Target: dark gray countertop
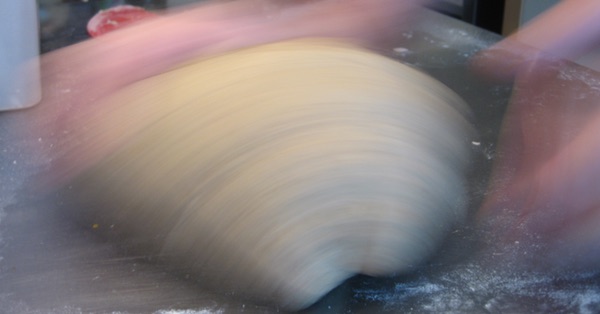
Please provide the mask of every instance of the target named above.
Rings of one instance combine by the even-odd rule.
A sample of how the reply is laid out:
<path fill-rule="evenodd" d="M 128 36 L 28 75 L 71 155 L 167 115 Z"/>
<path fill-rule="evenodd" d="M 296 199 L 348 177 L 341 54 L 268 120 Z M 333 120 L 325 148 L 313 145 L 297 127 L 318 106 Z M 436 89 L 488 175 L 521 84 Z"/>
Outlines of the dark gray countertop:
<path fill-rule="evenodd" d="M 14 112 L 0 113 L 0 280 L 0 313 L 221 313 L 238 312 L 263 313 L 278 312 L 278 309 L 259 306 L 230 295 L 218 294 L 207 290 L 186 278 L 166 271 L 146 256 L 126 257 L 113 247 L 58 216 L 54 211 L 60 204 L 39 203 L 32 206 L 21 200 L 29 198 L 19 192 L 27 177 L 46 165 L 48 161 L 26 153 L 26 147 L 36 144 L 15 135 Z M 477 254 L 478 236 L 469 225 L 456 230 L 431 264 L 411 275 L 382 279 L 355 277 L 332 292 L 306 312 L 357 313 L 390 312 L 435 313 L 500 313 L 545 312 L 593 313 L 600 311 L 600 280 L 597 274 L 584 274 L 563 278 L 540 274 L 525 274 L 504 269 L 491 269 Z M 496 137 L 511 91 L 511 84 L 492 84 L 472 74 L 467 67 L 468 58 L 501 39 L 496 35 L 476 28 L 460 21 L 429 11 L 413 30 L 401 32 L 402 44 L 388 51 L 401 61 L 412 65 L 434 76 L 461 95 L 473 109 L 473 121 L 479 133 L 473 144 L 474 160 L 470 174 L 471 190 L 471 208 L 475 210 L 482 199 L 491 164 L 494 159 Z M 86 38 L 82 28 L 93 13 L 84 3 L 72 1 L 74 16 L 69 16 L 70 22 L 53 37 L 46 37 L 41 45 L 46 52 Z M 571 75 L 574 79 L 586 80 L 585 75 Z M 599 87 L 597 82 L 587 82 L 591 89 Z M 577 73 L 584 70 L 574 66 L 568 70 Z"/>

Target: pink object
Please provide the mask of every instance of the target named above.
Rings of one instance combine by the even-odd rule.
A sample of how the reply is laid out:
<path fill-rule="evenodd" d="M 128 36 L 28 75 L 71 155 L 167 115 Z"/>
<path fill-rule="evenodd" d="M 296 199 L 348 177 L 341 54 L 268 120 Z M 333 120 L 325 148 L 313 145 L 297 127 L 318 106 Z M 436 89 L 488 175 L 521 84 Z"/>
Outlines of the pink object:
<path fill-rule="evenodd" d="M 120 5 L 109 9 L 100 11 L 90 19 L 87 25 L 87 30 L 91 37 L 96 37 L 132 24 L 145 19 L 156 17 L 157 15 L 146 10 L 140 7 L 129 5 Z"/>

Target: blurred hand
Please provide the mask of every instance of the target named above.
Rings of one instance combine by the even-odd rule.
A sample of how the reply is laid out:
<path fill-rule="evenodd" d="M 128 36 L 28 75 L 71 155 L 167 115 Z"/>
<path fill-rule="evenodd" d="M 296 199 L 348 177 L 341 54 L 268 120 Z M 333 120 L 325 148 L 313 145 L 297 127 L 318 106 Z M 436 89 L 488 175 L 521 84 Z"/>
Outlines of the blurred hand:
<path fill-rule="evenodd" d="M 399 27 L 406 24 L 421 1 L 371 0 L 322 0 L 285 2 L 269 0 L 245 0 L 241 1 L 216 2 L 188 8 L 152 19 L 42 56 L 42 72 L 43 100 L 39 106 L 22 113 L 25 128 L 32 138 L 42 139 L 39 150 L 54 160 L 53 168 L 54 174 L 48 179 L 52 185 L 66 181 L 110 152 L 125 140 L 125 135 L 108 139 L 104 145 L 95 151 L 79 151 L 76 143 L 86 141 L 85 124 L 95 119 L 111 119 L 110 104 L 103 103 L 103 107 L 98 107 L 97 102 L 123 87 L 142 79 L 164 72 L 193 58 L 275 41 L 303 37 L 326 37 L 353 40 L 366 45 L 375 46 L 391 34 L 400 33 Z"/>
<path fill-rule="evenodd" d="M 480 72 L 496 78 L 515 77 L 514 91 L 505 116 L 487 197 L 482 207 L 479 218 L 487 226 L 494 229 L 499 246 L 523 249 L 516 253 L 522 264 L 593 269 L 597 270 L 600 254 L 600 74 L 561 60 L 561 58 L 572 58 L 585 51 L 591 42 L 591 34 L 600 35 L 600 1 L 564 1 L 554 9 L 527 27 L 481 54 L 474 60 Z"/>
<path fill-rule="evenodd" d="M 576 60 L 600 44 L 600 2 L 595 0 L 563 0 L 556 5 L 533 20 L 515 33 L 479 54 L 473 61 L 479 70 L 483 70 L 489 76 L 503 79 L 512 78 L 520 71 L 527 68 L 540 59 L 555 59 Z"/>

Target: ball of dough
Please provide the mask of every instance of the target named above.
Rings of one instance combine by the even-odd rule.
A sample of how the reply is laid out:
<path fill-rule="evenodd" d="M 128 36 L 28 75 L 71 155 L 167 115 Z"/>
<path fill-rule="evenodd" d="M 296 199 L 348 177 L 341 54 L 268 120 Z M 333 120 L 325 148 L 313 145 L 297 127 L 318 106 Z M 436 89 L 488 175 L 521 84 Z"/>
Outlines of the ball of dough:
<path fill-rule="evenodd" d="M 468 126 L 465 104 L 445 86 L 414 69 L 368 51 L 343 43 L 316 39 L 275 43 L 194 61 L 172 71 L 136 83 L 105 100 L 113 111 L 89 122 L 85 131 L 88 137 L 79 149 L 93 150 L 116 136 L 125 136 L 125 143 L 70 184 L 69 194 L 79 202 L 75 215 L 115 236 L 124 237 L 135 247 L 149 249 L 185 272 L 223 288 L 296 310 L 310 305 L 353 274 L 388 275 L 411 270 L 432 253 L 451 226 L 465 216 L 463 171 L 468 160 Z"/>

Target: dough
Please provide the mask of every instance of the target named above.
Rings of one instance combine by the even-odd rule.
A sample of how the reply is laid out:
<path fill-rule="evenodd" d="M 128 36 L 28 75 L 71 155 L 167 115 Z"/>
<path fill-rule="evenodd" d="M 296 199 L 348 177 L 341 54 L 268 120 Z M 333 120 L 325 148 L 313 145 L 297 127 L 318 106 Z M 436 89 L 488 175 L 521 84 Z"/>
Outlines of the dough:
<path fill-rule="evenodd" d="M 69 184 L 68 194 L 77 202 L 75 216 L 110 236 L 162 257 L 169 264 L 221 289 L 298 310 L 308 306 L 348 278 L 358 273 L 379 276 L 409 271 L 429 257 L 451 226 L 465 216 L 463 171 L 468 161 L 469 126 L 466 105 L 445 86 L 408 66 L 345 43 L 314 39 L 276 43 L 242 50 L 192 62 L 170 72 L 139 82 L 104 100 L 110 112 L 89 121 L 86 141 L 77 149 L 93 151 L 116 137 L 124 137 L 125 144 Z"/>

